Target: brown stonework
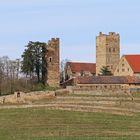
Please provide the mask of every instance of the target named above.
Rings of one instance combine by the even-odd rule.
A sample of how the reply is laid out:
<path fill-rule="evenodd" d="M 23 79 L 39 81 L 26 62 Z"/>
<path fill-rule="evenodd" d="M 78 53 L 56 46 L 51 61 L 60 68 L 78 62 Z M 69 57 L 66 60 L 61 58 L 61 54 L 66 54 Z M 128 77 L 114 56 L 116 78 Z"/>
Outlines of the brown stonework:
<path fill-rule="evenodd" d="M 99 36 L 96 37 L 96 75 L 100 75 L 100 71 L 103 66 L 109 66 L 109 69 L 112 73 L 113 74 L 116 67 L 120 59 L 120 38 L 119 34 L 113 32 L 109 32 L 109 35 L 103 34 L 100 32 Z"/>
<path fill-rule="evenodd" d="M 48 84 L 50 86 L 55 87 L 59 87 L 60 80 L 59 65 L 59 38 L 53 38 L 49 41 L 48 41 L 46 54 L 47 70 L 47 79 L 46 84 Z"/>

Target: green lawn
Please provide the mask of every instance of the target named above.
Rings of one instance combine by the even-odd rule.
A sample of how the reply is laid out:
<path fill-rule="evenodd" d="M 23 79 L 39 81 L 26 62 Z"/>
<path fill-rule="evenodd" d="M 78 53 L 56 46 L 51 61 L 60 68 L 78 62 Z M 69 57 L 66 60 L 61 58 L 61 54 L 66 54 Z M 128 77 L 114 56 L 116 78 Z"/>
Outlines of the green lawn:
<path fill-rule="evenodd" d="M 140 138 L 140 114 L 136 114 L 135 116 L 124 116 L 114 115 L 102 113 L 94 113 L 78 112 L 66 111 L 48 110 L 45 108 L 31 108 L 27 109 L 0 109 L 0 140 L 139 140 Z"/>

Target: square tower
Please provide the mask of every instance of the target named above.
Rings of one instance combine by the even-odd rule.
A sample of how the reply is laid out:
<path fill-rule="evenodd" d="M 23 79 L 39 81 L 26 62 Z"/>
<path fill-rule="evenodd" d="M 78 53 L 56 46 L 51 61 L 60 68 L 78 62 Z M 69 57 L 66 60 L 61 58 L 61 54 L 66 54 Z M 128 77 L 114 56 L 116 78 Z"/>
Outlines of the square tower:
<path fill-rule="evenodd" d="M 104 66 L 108 66 L 109 69 L 112 73 L 113 74 L 118 63 L 119 63 L 120 57 L 120 35 L 117 33 L 113 32 L 109 32 L 109 33 L 107 36 L 106 34 L 102 34 L 102 31 L 101 33 L 100 31 L 99 36 L 96 37 L 96 75 L 100 75 L 101 68 Z"/>
<path fill-rule="evenodd" d="M 46 57 L 47 69 L 47 79 L 46 84 L 48 84 L 50 86 L 55 87 L 59 87 L 60 82 L 60 78 L 59 65 L 60 58 L 59 57 L 59 38 L 52 38 L 52 39 L 48 41 L 46 53 Z"/>

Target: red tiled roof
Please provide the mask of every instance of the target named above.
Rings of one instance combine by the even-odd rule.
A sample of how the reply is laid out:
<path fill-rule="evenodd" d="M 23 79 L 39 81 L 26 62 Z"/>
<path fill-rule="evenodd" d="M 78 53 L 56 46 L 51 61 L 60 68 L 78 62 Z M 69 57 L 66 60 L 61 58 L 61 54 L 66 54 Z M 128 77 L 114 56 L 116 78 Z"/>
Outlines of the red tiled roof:
<path fill-rule="evenodd" d="M 140 55 L 124 55 L 124 56 L 128 62 L 130 66 L 134 72 L 135 73 L 139 73 L 140 71 Z"/>
<path fill-rule="evenodd" d="M 67 65 L 68 67 L 68 64 L 71 68 L 72 72 L 76 72 L 87 71 L 92 73 L 96 73 L 96 64 L 94 63 L 88 63 L 74 62 L 67 62 L 66 66 Z"/>
<path fill-rule="evenodd" d="M 140 84 L 140 79 L 138 77 L 128 76 L 91 76 L 87 77 L 83 76 L 84 77 L 77 77 L 77 84 Z"/>

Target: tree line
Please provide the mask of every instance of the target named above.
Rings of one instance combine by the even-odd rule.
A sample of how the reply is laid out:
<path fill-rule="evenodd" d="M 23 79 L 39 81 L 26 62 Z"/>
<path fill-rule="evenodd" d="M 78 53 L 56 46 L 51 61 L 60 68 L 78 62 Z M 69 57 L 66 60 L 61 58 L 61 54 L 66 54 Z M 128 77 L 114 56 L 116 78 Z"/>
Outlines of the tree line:
<path fill-rule="evenodd" d="M 46 52 L 46 43 L 42 42 L 37 42 L 29 41 L 29 42 L 25 47 L 25 49 L 21 57 L 21 59 L 11 60 L 10 60 L 8 56 L 6 56 L 0 57 L 0 95 L 7 94 L 12 94 L 16 91 L 23 91 L 40 90 L 45 87 L 47 75 L 47 63 L 45 58 Z"/>
<path fill-rule="evenodd" d="M 12 93 L 14 92 L 15 84 L 16 80 L 19 79 L 20 67 L 20 59 L 12 60 L 9 59 L 8 56 L 2 56 L 4 57 L 0 57 L 0 95 L 4 92 L 5 94 Z"/>

